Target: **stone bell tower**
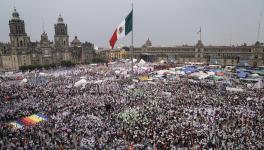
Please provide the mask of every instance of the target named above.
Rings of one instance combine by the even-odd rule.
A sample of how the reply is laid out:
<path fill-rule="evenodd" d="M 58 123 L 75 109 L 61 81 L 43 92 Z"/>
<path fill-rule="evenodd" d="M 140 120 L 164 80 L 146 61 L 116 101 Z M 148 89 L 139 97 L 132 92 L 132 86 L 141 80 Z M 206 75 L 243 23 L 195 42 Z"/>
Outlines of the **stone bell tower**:
<path fill-rule="evenodd" d="M 19 14 L 14 7 L 14 12 L 12 13 L 12 17 L 9 21 L 10 35 L 9 33 L 11 45 L 13 47 L 20 48 L 27 47 L 30 41 L 30 39 L 27 35 L 25 31 L 25 25 L 24 21 L 20 19 Z"/>
<path fill-rule="evenodd" d="M 55 37 L 54 35 L 55 45 L 58 47 L 68 47 L 69 45 L 69 38 L 67 30 L 67 23 L 66 25 L 63 21 L 63 19 L 60 14 L 58 20 L 57 24 L 55 24 Z"/>

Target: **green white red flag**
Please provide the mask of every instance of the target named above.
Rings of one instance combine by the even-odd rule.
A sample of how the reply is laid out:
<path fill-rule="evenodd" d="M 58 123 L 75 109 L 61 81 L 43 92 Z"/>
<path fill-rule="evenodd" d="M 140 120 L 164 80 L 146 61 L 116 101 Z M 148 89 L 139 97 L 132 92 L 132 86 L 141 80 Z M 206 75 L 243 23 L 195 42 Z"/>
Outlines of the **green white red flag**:
<path fill-rule="evenodd" d="M 121 38 L 123 38 L 133 30 L 133 9 L 129 14 L 125 19 L 125 20 L 122 21 L 115 30 L 109 42 L 112 49 L 113 49 L 116 42 L 118 40 Z"/>

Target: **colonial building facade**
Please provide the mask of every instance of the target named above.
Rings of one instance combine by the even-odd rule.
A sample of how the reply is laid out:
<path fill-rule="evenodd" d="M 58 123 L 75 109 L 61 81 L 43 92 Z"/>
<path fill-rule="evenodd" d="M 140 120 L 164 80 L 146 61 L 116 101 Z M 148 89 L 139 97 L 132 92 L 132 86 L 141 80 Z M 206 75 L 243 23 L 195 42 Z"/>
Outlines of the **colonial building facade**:
<path fill-rule="evenodd" d="M 180 64 L 191 63 L 198 63 L 215 65 L 230 66 L 228 65 L 237 66 L 264 66 L 264 48 L 263 43 L 257 42 L 253 45 L 248 46 L 245 44 L 241 46 L 205 46 L 200 39 L 196 45 L 189 46 L 189 45 L 178 46 L 168 47 L 154 47 L 149 39 L 148 39 L 142 47 L 134 49 L 134 56 L 138 59 L 143 59 L 146 61 L 152 61 L 167 60 L 168 62 L 172 62 Z"/>
<path fill-rule="evenodd" d="M 54 27 L 55 29 L 54 42 L 51 42 L 48 38 L 47 33 L 43 32 L 41 35 L 41 38 L 39 42 L 31 42 L 30 39 L 25 30 L 25 25 L 24 21 L 20 19 L 19 13 L 14 9 L 11 20 L 9 22 L 10 33 L 9 35 L 10 39 L 10 43 L 0 43 L 0 70 L 18 70 L 20 66 L 29 65 L 41 65 L 58 64 L 62 61 L 70 61 L 77 64 L 91 61 L 95 52 L 93 44 L 88 42 L 82 43 L 78 40 L 77 35 L 71 43 L 69 43 L 69 38 L 67 24 L 63 23 L 63 19 L 60 14 L 57 22 Z"/>
<path fill-rule="evenodd" d="M 149 62 L 158 62 L 162 60 L 169 62 L 172 62 L 178 64 L 200 64 L 211 65 L 234 66 L 250 66 L 254 67 L 259 66 L 264 66 L 264 47 L 263 43 L 257 42 L 253 45 L 249 46 L 245 44 L 240 46 L 205 46 L 200 39 L 196 45 L 190 45 L 174 46 L 166 47 L 162 46 L 156 47 L 158 46 L 152 46 L 152 42 L 148 39 L 143 45 L 142 47 L 134 47 L 134 57 L 138 59 L 143 59 Z M 126 50 L 126 57 L 122 57 L 121 52 L 125 50 L 119 49 L 112 50 L 110 49 L 106 49 L 101 51 L 100 50 L 100 54 L 110 60 L 120 59 L 131 58 L 131 52 Z"/>
<path fill-rule="evenodd" d="M 129 51 L 127 49 L 121 48 L 122 49 L 117 49 L 111 50 L 113 49 L 98 50 L 99 55 L 104 58 L 106 58 L 109 62 L 122 59 L 126 59 L 130 58 L 129 55 Z"/>

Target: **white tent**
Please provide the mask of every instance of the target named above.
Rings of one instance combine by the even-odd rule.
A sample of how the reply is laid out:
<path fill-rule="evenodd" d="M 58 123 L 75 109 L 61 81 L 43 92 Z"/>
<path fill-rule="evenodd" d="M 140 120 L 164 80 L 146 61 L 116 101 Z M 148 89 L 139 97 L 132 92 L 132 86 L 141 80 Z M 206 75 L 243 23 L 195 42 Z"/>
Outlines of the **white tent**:
<path fill-rule="evenodd" d="M 250 97 L 249 97 L 248 96 L 247 101 L 250 101 L 254 99 Z"/>
<path fill-rule="evenodd" d="M 174 71 L 177 69 L 175 68 L 169 68 L 169 70 Z"/>
<path fill-rule="evenodd" d="M 68 85 L 67 84 L 66 88 L 72 88 L 72 84 Z"/>
<path fill-rule="evenodd" d="M 136 85 L 132 84 L 126 87 L 129 89 L 134 89 L 136 87 L 134 86 Z"/>
<path fill-rule="evenodd" d="M 122 72 L 120 70 L 116 70 L 115 73 L 116 74 L 120 74 Z"/>
<path fill-rule="evenodd" d="M 158 76 L 159 75 L 170 74 L 176 74 L 176 72 L 168 70 L 161 70 L 157 71 Z"/>
<path fill-rule="evenodd" d="M 133 69 L 135 69 L 139 68 L 139 67 L 135 65 L 134 64 Z"/>
<path fill-rule="evenodd" d="M 156 82 L 150 81 L 147 82 L 150 84 L 156 85 Z"/>
<path fill-rule="evenodd" d="M 142 66 L 146 64 L 146 62 L 142 59 L 141 59 L 138 64 L 140 66 Z"/>
<path fill-rule="evenodd" d="M 238 88 L 226 87 L 226 90 L 232 92 L 243 92 L 244 90 L 240 88 Z"/>
<path fill-rule="evenodd" d="M 155 75 L 153 78 L 155 79 L 160 78 L 165 76 L 161 75 L 157 74 L 159 75 Z"/>
<path fill-rule="evenodd" d="M 41 76 L 48 76 L 48 74 L 46 73 L 42 73 L 42 72 L 38 74 Z"/>
<path fill-rule="evenodd" d="M 153 68 L 147 67 L 141 67 L 142 70 L 151 70 Z"/>
<path fill-rule="evenodd" d="M 82 79 L 78 81 L 73 85 L 76 87 L 85 86 L 87 84 L 87 80 L 83 79 Z"/>
<path fill-rule="evenodd" d="M 137 59 L 133 59 L 133 63 L 137 62 Z M 131 64 L 131 59 L 130 62 Z"/>
<path fill-rule="evenodd" d="M 185 75 L 185 72 L 183 71 L 179 71 L 179 70 L 174 73 L 177 75 Z"/>
<path fill-rule="evenodd" d="M 99 84 L 103 82 L 103 80 L 98 80 L 93 83 Z"/>
<path fill-rule="evenodd" d="M 208 75 L 215 75 L 215 73 L 213 72 L 207 72 Z"/>
<path fill-rule="evenodd" d="M 24 79 L 20 81 L 20 86 L 24 85 L 29 81 L 26 79 Z"/>
<path fill-rule="evenodd" d="M 136 79 L 132 79 L 133 82 L 138 82 L 140 81 Z"/>
<path fill-rule="evenodd" d="M 85 78 L 87 77 L 84 76 L 80 77 L 80 79 L 87 79 Z"/>
<path fill-rule="evenodd" d="M 163 60 L 161 60 L 160 63 L 163 64 L 166 62 Z"/>
<path fill-rule="evenodd" d="M 193 73 L 189 76 L 196 77 L 201 80 L 202 79 L 204 79 L 208 77 L 209 76 L 211 76 L 209 74 L 202 72 L 197 72 Z"/>
<path fill-rule="evenodd" d="M 251 74 L 252 77 L 259 77 L 259 75 L 257 74 Z"/>
<path fill-rule="evenodd" d="M 252 87 L 255 89 L 259 89 L 263 88 L 263 84 L 262 80 L 260 80 Z"/>
<path fill-rule="evenodd" d="M 12 72 L 5 72 L 5 75 L 8 76 L 15 74 Z"/>
<path fill-rule="evenodd" d="M 171 97 L 171 92 L 163 92 L 162 94 L 167 96 L 170 97 Z"/>
<path fill-rule="evenodd" d="M 161 70 L 157 71 L 158 76 L 159 75 L 162 75 L 169 70 Z"/>

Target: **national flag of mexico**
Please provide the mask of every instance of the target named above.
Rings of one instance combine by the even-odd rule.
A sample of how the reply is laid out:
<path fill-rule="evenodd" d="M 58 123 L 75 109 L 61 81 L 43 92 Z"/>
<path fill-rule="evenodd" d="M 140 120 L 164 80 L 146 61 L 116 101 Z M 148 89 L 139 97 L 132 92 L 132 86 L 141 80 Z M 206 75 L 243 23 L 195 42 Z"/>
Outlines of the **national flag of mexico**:
<path fill-rule="evenodd" d="M 129 14 L 125 19 L 125 20 L 122 21 L 115 30 L 115 31 L 112 36 L 109 42 L 110 42 L 110 46 L 111 46 L 113 50 L 115 44 L 117 40 L 124 37 L 128 34 L 133 30 L 133 9 Z"/>

